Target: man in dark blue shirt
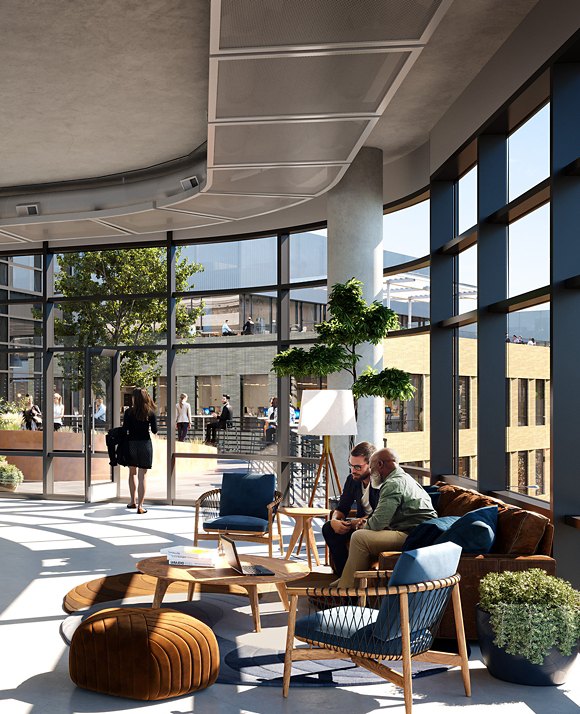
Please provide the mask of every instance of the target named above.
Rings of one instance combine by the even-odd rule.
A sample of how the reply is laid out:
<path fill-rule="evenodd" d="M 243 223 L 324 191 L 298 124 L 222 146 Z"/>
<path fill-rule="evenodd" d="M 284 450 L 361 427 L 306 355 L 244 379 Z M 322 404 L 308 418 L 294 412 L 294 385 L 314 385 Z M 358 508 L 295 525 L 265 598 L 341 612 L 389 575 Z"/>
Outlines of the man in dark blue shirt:
<path fill-rule="evenodd" d="M 348 543 L 352 534 L 360 521 L 372 514 L 378 502 L 379 496 L 379 490 L 372 487 L 370 483 L 370 459 L 376 448 L 370 442 L 361 442 L 354 447 L 350 453 L 349 460 L 350 473 L 344 485 L 343 491 L 337 507 L 334 511 L 330 520 L 323 525 L 322 534 L 328 546 L 331 558 L 331 564 L 336 575 L 340 577 L 348 557 Z M 347 519 L 354 502 L 356 502 L 357 518 L 347 522 Z"/>

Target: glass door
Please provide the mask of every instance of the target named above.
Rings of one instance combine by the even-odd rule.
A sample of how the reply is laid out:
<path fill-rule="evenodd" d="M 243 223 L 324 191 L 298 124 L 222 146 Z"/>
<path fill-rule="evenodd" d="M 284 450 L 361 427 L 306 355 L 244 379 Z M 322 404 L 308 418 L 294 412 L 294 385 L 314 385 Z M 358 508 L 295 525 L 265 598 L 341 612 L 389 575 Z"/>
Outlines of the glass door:
<path fill-rule="evenodd" d="M 84 426 L 85 472 L 85 502 L 95 502 L 119 497 L 119 467 L 110 467 L 105 438 L 108 430 L 119 425 L 121 412 L 120 393 L 119 352 L 111 349 L 88 348 L 85 354 L 85 407 L 83 417 Z"/>

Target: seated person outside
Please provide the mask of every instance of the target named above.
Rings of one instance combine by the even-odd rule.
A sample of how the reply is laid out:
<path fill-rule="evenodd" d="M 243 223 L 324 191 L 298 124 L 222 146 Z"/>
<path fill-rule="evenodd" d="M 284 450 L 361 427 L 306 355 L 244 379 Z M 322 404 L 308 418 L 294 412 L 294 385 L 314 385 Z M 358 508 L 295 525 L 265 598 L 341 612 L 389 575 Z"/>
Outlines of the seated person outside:
<path fill-rule="evenodd" d="M 223 393 L 222 398 L 222 408 L 218 419 L 209 423 L 206 427 L 205 444 L 215 445 L 217 438 L 216 430 L 224 430 L 232 425 L 233 412 L 229 402 L 229 395 Z"/>
<path fill-rule="evenodd" d="M 328 546 L 331 557 L 331 564 L 336 575 L 341 577 L 348 555 L 348 544 L 352 534 L 362 519 L 371 515 L 376 507 L 379 499 L 379 491 L 370 485 L 370 469 L 369 462 L 372 455 L 375 451 L 374 445 L 368 442 L 361 442 L 351 450 L 349 460 L 350 473 L 346 481 L 338 504 L 331 517 L 322 527 L 322 534 Z M 345 520 L 348 516 L 354 502 L 356 502 L 357 518 L 349 521 Z"/>
<path fill-rule="evenodd" d="M 368 570 L 373 560 L 383 551 L 400 551 L 409 533 L 422 522 L 437 517 L 429 495 L 416 481 L 399 466 L 396 453 L 391 449 L 386 448 L 375 452 L 370 458 L 371 486 L 380 489 L 379 500 L 374 512 L 368 519 L 364 518 L 359 521 L 351 538 L 348 558 L 341 577 L 331 585 L 343 588 L 355 587 L 354 575 L 356 571 Z"/>
<path fill-rule="evenodd" d="M 229 336 L 236 335 L 237 333 L 233 331 L 230 327 L 228 323 L 229 321 L 226 319 L 222 325 L 221 332 L 222 332 L 222 336 Z"/>
<path fill-rule="evenodd" d="M 272 397 L 270 401 L 270 406 L 267 411 L 266 420 L 264 423 L 264 438 L 267 443 L 276 443 L 277 427 L 278 403 L 277 397 Z"/>

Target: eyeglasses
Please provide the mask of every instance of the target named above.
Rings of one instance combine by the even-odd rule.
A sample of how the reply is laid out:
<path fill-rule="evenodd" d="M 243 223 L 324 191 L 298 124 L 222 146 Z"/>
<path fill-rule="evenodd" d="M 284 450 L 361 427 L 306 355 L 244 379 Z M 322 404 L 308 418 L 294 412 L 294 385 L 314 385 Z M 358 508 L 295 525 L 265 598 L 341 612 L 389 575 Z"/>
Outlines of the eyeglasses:
<path fill-rule="evenodd" d="M 349 462 L 348 463 L 349 469 L 352 471 L 360 471 L 363 469 L 364 465 L 354 465 Z"/>

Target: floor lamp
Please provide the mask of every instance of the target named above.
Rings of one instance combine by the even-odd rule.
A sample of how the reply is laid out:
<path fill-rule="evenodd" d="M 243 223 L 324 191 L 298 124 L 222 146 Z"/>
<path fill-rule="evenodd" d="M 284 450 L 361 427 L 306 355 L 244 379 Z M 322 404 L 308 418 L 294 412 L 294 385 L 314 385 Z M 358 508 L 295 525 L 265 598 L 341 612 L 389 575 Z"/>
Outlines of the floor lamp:
<path fill-rule="evenodd" d="M 325 489 L 325 507 L 329 508 L 329 498 L 330 486 L 333 482 L 339 495 L 342 490 L 336 466 L 330 445 L 330 436 L 348 436 L 357 434 L 357 429 L 352 390 L 305 390 L 302 395 L 302 399 L 300 407 L 300 420 L 297 433 L 301 435 L 310 435 L 323 436 L 323 447 L 308 505 L 312 507 L 319 482 L 322 476 Z"/>

